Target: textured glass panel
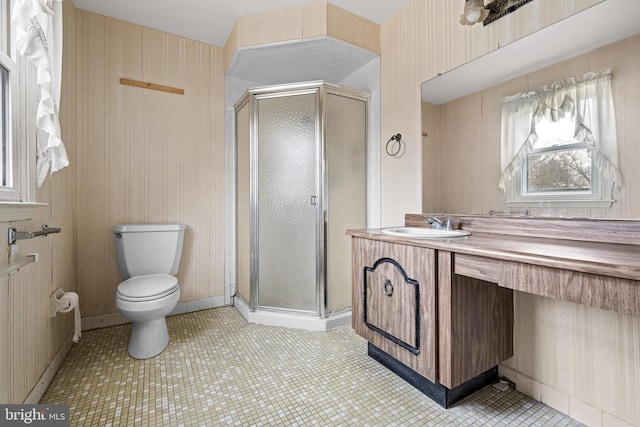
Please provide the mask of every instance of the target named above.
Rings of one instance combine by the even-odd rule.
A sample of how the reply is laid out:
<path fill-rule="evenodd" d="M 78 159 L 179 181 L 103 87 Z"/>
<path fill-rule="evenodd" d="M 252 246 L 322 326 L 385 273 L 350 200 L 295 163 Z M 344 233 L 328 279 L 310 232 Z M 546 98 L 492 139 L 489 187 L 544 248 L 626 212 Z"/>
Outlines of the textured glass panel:
<path fill-rule="evenodd" d="M 236 158 L 237 164 L 236 168 L 237 178 L 237 279 L 237 290 L 239 294 L 246 302 L 251 303 L 250 263 L 251 261 L 250 252 L 251 248 L 250 199 L 250 131 L 249 103 L 245 103 L 236 113 Z"/>
<path fill-rule="evenodd" d="M 259 227 L 259 278 L 258 305 L 265 306 L 317 312 L 316 279 L 316 206 L 311 203 L 312 196 L 316 196 L 316 106 L 314 93 L 262 99 L 258 99 L 258 205 Z"/>
<path fill-rule="evenodd" d="M 327 271 L 327 286 L 329 301 L 329 312 L 351 306 L 351 238 L 345 235 L 345 230 L 366 228 L 366 105 L 364 101 L 328 93 L 326 107 L 326 135 L 325 142 L 328 202 L 326 207 L 328 212 L 327 231 L 328 242 L 326 267 Z"/>

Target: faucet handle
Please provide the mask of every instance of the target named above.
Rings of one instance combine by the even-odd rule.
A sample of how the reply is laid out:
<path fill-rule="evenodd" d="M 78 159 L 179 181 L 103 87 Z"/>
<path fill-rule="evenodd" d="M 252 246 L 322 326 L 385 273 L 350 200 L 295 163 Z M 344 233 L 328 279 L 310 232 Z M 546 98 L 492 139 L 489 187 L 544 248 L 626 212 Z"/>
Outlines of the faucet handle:
<path fill-rule="evenodd" d="M 437 229 L 444 229 L 445 227 L 445 225 L 442 220 L 439 219 L 435 217 L 429 217 L 428 219 L 428 223 L 432 225 L 432 228 Z"/>
<path fill-rule="evenodd" d="M 448 218 L 446 224 L 446 228 L 444 229 L 449 230 L 453 230 L 452 219 L 450 218 Z"/>

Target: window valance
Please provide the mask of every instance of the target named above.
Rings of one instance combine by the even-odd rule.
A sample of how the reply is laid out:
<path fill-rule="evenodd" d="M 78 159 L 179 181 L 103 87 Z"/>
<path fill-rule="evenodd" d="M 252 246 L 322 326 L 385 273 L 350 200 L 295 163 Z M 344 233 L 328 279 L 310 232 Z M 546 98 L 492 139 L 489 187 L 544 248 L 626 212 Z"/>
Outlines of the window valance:
<path fill-rule="evenodd" d="M 611 69 L 604 69 L 599 72 L 590 72 L 581 76 L 568 78 L 530 92 L 522 93 L 504 98 L 502 104 L 501 166 L 502 170 L 499 187 L 505 190 L 508 182 L 520 171 L 524 160 L 537 141 L 536 124 L 544 118 L 554 122 L 568 115 L 575 124 L 574 138 L 579 142 L 586 144 L 595 165 L 602 176 L 610 180 L 618 188 L 623 184 L 618 166 L 617 144 L 614 107 L 611 91 Z"/>

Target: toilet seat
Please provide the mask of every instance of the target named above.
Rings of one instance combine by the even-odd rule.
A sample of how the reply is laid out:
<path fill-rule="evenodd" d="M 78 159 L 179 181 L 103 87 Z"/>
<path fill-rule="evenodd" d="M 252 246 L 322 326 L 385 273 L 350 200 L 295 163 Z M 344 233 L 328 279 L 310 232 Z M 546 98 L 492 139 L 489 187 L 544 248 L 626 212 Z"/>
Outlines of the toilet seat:
<path fill-rule="evenodd" d="M 163 298 L 175 292 L 180 288 L 176 277 L 166 274 L 150 274 L 152 275 L 135 276 L 121 283 L 117 288 L 117 296 L 120 300 L 133 302 L 140 301 L 148 301 Z"/>

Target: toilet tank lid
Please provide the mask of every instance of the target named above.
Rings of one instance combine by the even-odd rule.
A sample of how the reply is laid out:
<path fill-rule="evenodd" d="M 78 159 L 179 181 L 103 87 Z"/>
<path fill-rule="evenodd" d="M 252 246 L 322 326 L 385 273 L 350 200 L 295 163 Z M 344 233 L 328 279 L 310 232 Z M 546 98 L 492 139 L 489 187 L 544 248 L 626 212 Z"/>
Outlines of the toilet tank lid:
<path fill-rule="evenodd" d="M 113 231 L 118 233 L 135 232 L 165 231 L 178 231 L 186 229 L 186 225 L 182 224 L 115 224 Z"/>

